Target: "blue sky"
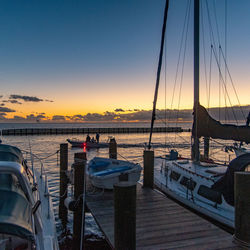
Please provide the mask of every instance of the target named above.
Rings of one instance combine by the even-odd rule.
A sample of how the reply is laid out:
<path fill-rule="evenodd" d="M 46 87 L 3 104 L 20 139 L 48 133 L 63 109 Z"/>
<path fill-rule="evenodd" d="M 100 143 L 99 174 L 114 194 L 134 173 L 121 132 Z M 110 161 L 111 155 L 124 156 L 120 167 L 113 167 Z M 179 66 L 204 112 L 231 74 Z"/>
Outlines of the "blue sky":
<path fill-rule="evenodd" d="M 150 109 L 152 105 L 160 42 L 161 31 L 165 1 L 161 0 L 128 0 L 124 1 L 110 0 L 90 0 L 78 1 L 52 0 L 48 1 L 14 0 L 2 0 L 0 11 L 0 28 L 1 32 L 0 47 L 0 75 L 2 100 L 7 100 L 11 94 L 36 97 L 44 101 L 34 102 L 23 102 L 19 104 L 5 102 L 5 106 L 15 111 L 5 115 L 10 116 L 16 115 L 21 116 L 43 113 L 48 116 L 58 115 L 69 116 L 97 112 L 113 111 L 118 108 L 126 110 L 141 109 Z M 228 48 L 227 56 L 235 83 L 239 88 L 242 104 L 249 104 L 249 77 L 248 72 L 250 61 L 250 20 L 249 16 L 250 2 L 246 0 L 227 0 L 228 12 Z M 167 26 L 167 76 L 170 86 L 174 80 L 178 53 L 187 0 L 176 0 L 170 1 L 169 16 Z M 182 108 L 192 107 L 192 26 L 189 30 L 186 56 L 185 79 L 183 86 L 183 91 L 185 98 L 181 98 L 183 102 Z M 210 7 L 214 2 L 218 11 L 218 20 L 223 34 L 225 0 L 208 0 Z M 159 107 L 163 109 L 164 97 L 160 93 L 159 102 Z M 216 102 L 211 101 L 211 105 L 216 106 Z"/>

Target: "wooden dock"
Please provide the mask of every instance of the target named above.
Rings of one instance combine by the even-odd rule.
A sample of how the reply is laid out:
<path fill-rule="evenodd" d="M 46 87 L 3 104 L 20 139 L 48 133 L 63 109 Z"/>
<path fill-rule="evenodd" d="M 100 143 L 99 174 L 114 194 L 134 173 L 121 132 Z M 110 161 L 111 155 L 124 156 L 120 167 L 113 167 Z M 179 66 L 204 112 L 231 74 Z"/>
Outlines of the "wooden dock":
<path fill-rule="evenodd" d="M 147 127 L 116 127 L 114 128 L 32 128 L 10 129 L 3 129 L 2 131 L 2 135 L 6 136 L 33 135 L 44 135 L 75 134 L 88 134 L 97 133 L 106 134 L 113 133 L 111 134 L 120 133 L 149 133 L 151 128 Z M 185 130 L 180 127 L 154 127 L 153 131 L 154 133 L 171 132 L 183 132 L 188 130 Z"/>
<path fill-rule="evenodd" d="M 136 249 L 192 249 L 244 249 L 234 244 L 232 235 L 226 232 L 174 202 L 158 191 L 147 188 L 143 188 L 140 184 L 137 185 L 136 212 Z M 111 247 L 114 248 L 114 212 L 113 191 L 105 191 L 101 196 L 88 196 L 86 202 L 90 211 L 103 232 Z"/>

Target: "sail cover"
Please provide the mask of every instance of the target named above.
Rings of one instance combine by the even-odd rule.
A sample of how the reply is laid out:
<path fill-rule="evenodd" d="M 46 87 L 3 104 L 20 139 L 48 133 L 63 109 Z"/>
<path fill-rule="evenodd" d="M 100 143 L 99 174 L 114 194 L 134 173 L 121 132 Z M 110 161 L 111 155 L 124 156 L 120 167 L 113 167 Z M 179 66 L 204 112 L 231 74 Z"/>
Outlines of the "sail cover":
<path fill-rule="evenodd" d="M 199 104 L 197 108 L 194 112 L 194 119 L 193 128 L 192 130 L 193 136 L 196 132 L 198 137 L 204 136 L 205 137 L 210 137 L 216 139 L 231 140 L 240 141 L 248 143 L 250 143 L 250 127 L 245 125 L 246 126 L 241 126 L 222 124 L 218 121 L 217 121 L 210 116 L 205 108 Z M 197 113 L 198 115 L 198 120 L 197 117 Z M 196 129 L 196 125 L 197 123 L 197 127 Z"/>
<path fill-rule="evenodd" d="M 212 189 L 222 193 L 225 199 L 230 205 L 234 206 L 234 173 L 236 172 L 245 171 L 245 169 L 250 163 L 250 153 L 248 153 L 240 156 L 231 161 L 228 167 L 226 172 L 217 182 L 213 184 Z"/>

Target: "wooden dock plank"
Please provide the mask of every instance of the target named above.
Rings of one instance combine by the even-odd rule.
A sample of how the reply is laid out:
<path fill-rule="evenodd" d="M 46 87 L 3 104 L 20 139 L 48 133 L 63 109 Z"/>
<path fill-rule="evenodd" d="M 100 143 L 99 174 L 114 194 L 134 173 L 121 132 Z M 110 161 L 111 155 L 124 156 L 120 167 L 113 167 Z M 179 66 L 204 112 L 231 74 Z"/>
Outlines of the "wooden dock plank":
<path fill-rule="evenodd" d="M 202 218 L 186 209 L 168 198 L 163 194 L 151 189 L 144 188 L 139 184 L 137 185 L 136 216 L 136 245 L 137 249 L 241 249 L 231 240 L 233 239 L 231 235 Z M 87 205 L 104 234 L 112 246 L 114 246 L 114 210 L 113 193 L 109 191 L 105 191 L 102 196 L 95 197 L 87 196 Z"/>

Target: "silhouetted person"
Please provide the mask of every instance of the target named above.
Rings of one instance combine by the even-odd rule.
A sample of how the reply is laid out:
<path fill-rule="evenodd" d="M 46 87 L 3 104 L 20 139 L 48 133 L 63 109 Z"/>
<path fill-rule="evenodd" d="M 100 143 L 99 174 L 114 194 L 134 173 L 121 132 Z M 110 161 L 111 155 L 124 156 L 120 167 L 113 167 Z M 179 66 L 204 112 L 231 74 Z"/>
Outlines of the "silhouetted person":
<path fill-rule="evenodd" d="M 96 133 L 96 140 L 98 144 L 99 142 L 99 137 L 100 137 L 99 133 Z"/>
<path fill-rule="evenodd" d="M 86 142 L 90 142 L 90 138 L 89 133 L 86 138 Z"/>

